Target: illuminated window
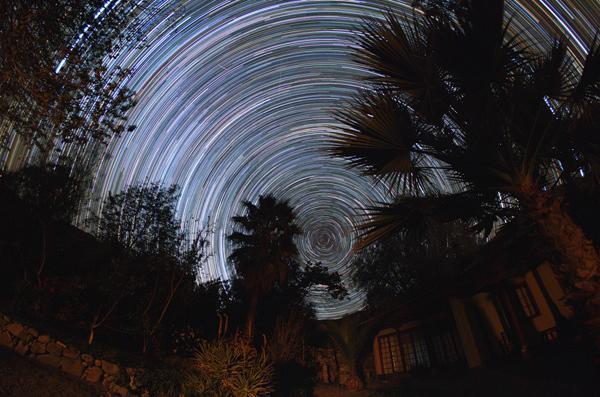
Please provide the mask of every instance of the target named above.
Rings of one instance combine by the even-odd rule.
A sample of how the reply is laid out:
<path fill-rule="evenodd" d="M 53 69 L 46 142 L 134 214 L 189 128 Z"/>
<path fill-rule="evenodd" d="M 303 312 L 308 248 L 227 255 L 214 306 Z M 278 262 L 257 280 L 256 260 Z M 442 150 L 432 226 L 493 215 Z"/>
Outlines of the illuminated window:
<path fill-rule="evenodd" d="M 410 333 L 403 333 L 400 335 L 400 339 L 402 354 L 405 365 L 405 370 L 409 370 L 416 366 L 417 362 L 415 351 L 415 348 L 413 343 L 412 338 Z"/>
<path fill-rule="evenodd" d="M 425 338 L 421 335 L 413 333 L 412 337 L 415 350 L 415 355 L 416 363 L 421 367 L 431 367 L 430 359 Z"/>
<path fill-rule="evenodd" d="M 399 341 L 396 333 L 379 337 L 379 344 L 382 368 L 383 374 L 391 374 L 401 372 L 404 370 L 402 363 Z"/>
<path fill-rule="evenodd" d="M 455 338 L 452 332 L 449 331 L 444 333 L 438 334 L 433 336 L 431 341 L 437 364 L 440 365 L 447 365 L 459 361 L 459 355 Z"/>
<path fill-rule="evenodd" d="M 543 332 L 544 341 L 552 343 L 557 341 L 558 339 L 558 334 L 556 328 L 552 328 Z"/>
<path fill-rule="evenodd" d="M 539 310 L 526 283 L 522 283 L 515 286 L 515 292 L 520 302 L 524 312 L 527 317 L 535 317 L 539 315 Z"/>
<path fill-rule="evenodd" d="M 423 333 L 417 330 L 390 334 L 378 337 L 382 372 L 384 375 L 411 371 L 413 368 L 422 367 L 430 368 L 434 365 L 446 366 L 458 362 L 461 358 L 462 353 L 460 349 L 456 334 L 453 330 L 444 327 L 436 329 L 436 334 Z"/>

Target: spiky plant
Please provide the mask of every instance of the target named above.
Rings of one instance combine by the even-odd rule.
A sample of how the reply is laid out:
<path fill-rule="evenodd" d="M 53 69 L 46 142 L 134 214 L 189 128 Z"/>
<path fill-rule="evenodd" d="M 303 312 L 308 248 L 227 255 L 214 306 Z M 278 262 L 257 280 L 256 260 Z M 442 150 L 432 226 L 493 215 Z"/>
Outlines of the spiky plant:
<path fill-rule="evenodd" d="M 191 395 L 224 397 L 255 397 L 268 396 L 273 389 L 272 385 L 273 371 L 272 366 L 264 349 L 258 352 L 245 337 L 237 335 L 230 339 L 223 339 L 219 338 L 213 341 L 202 341 L 194 357 L 193 364 L 194 371 L 190 374 L 186 383 L 186 389 Z"/>

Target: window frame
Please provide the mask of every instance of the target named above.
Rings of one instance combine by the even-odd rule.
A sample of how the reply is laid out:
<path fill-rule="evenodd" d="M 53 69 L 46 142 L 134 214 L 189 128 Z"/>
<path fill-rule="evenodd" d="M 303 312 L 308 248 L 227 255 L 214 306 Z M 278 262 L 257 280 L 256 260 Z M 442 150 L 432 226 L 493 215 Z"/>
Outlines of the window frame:
<path fill-rule="evenodd" d="M 523 312 L 527 318 L 535 318 L 541 315 L 537 302 L 534 298 L 529 286 L 527 282 L 523 281 L 514 285 L 514 292 Z M 531 311 L 531 314 L 527 312 L 530 310 L 525 305 L 521 295 L 520 295 L 519 291 L 523 291 L 523 296 L 528 300 Z"/>
<path fill-rule="evenodd" d="M 379 356 L 381 367 L 382 375 L 391 375 L 405 372 L 406 370 L 403 356 L 401 348 L 399 335 L 397 331 L 386 334 L 378 336 L 379 352 Z M 384 348 L 387 349 L 386 351 L 389 355 L 391 367 L 391 372 L 386 372 L 386 365 L 384 361 Z M 391 341 L 392 337 L 396 339 L 396 345 L 398 356 L 396 361 L 394 358 L 394 353 L 392 349 L 392 345 Z"/>

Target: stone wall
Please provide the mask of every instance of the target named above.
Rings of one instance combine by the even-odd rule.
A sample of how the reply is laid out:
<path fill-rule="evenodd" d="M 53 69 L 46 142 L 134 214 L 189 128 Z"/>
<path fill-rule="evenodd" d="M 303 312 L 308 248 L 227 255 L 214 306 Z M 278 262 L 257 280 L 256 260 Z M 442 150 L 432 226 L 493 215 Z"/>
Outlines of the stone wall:
<path fill-rule="evenodd" d="M 137 389 L 136 375 L 140 374 L 142 370 L 134 368 L 125 368 L 115 363 L 86 354 L 58 340 L 52 338 L 48 335 L 41 334 L 35 329 L 20 323 L 0 313 L 0 346 L 12 350 L 21 355 L 45 365 L 59 370 L 70 376 L 91 385 L 95 386 L 107 396 L 118 396 L 122 397 L 134 395 L 133 391 Z"/>

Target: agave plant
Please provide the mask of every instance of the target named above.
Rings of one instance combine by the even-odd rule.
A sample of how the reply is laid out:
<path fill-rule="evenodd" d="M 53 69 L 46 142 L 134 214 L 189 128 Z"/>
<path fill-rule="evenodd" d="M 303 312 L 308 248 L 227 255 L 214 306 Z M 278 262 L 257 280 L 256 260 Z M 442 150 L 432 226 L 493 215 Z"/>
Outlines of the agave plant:
<path fill-rule="evenodd" d="M 194 371 L 190 374 L 186 382 L 186 389 L 191 395 L 224 397 L 255 397 L 268 396 L 273 389 L 272 385 L 273 371 L 272 366 L 264 349 L 259 352 L 252 346 L 248 339 L 237 334 L 231 339 L 219 338 L 213 341 L 203 341 L 196 352 L 193 362 Z"/>

